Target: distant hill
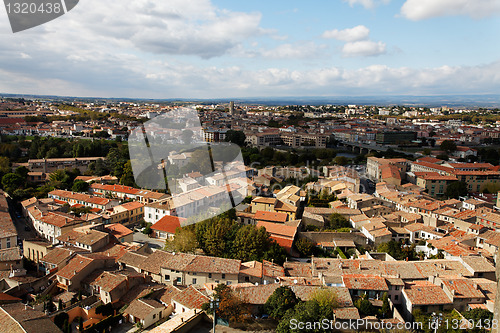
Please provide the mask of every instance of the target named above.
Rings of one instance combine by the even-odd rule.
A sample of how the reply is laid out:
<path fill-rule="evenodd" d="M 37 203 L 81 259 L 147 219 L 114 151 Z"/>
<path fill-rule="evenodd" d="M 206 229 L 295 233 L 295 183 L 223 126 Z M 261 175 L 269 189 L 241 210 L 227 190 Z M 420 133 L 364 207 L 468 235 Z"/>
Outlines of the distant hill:
<path fill-rule="evenodd" d="M 362 96 L 309 96 L 259 97 L 237 98 L 197 99 L 176 98 L 156 99 L 124 98 L 84 97 L 45 95 L 9 94 L 0 93 L 0 97 L 33 99 L 53 101 L 108 102 L 116 102 L 121 101 L 155 103 L 167 103 L 171 104 L 180 103 L 215 104 L 227 103 L 230 101 L 234 101 L 239 104 L 280 105 L 323 105 L 327 104 L 342 105 L 352 104 L 363 105 L 395 105 L 416 106 L 435 107 L 446 106 L 454 108 L 500 108 L 500 94 L 468 95 L 446 95 L 424 96 L 398 95 Z"/>

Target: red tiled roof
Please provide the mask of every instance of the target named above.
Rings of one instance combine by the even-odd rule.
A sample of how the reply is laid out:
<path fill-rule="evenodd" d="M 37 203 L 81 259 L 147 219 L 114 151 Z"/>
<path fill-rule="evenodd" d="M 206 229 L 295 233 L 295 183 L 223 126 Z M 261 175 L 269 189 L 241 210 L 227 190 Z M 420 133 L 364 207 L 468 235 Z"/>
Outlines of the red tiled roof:
<path fill-rule="evenodd" d="M 258 221 L 278 222 L 283 223 L 287 220 L 288 216 L 286 213 L 278 212 L 258 211 L 255 214 L 254 219 Z"/>
<path fill-rule="evenodd" d="M 144 206 L 145 205 L 139 202 L 133 201 L 131 202 L 123 203 L 121 206 L 126 209 L 128 210 L 132 210 L 140 208 Z"/>
<path fill-rule="evenodd" d="M 346 274 L 342 276 L 345 287 L 349 289 L 354 290 L 371 290 L 384 291 L 388 291 L 389 289 L 386 282 L 384 278 L 375 275 L 353 274 Z"/>
<path fill-rule="evenodd" d="M 151 229 L 155 230 L 162 231 L 172 234 L 175 234 L 176 229 L 180 227 L 181 227 L 181 223 L 184 223 L 187 219 L 179 217 L 168 215 L 167 215 L 163 217 L 153 225 L 152 224 Z"/>
<path fill-rule="evenodd" d="M 274 223 L 261 221 L 258 221 L 256 226 L 258 227 L 256 228 L 264 227 L 268 233 L 272 235 L 283 236 L 283 237 L 294 238 L 296 234 L 298 228 L 291 226 Z"/>
<path fill-rule="evenodd" d="M 418 165 L 422 166 L 439 170 L 451 173 L 453 172 L 453 169 L 449 167 L 447 167 L 440 165 L 432 163 L 424 162 L 413 162 L 414 165 Z"/>
<path fill-rule="evenodd" d="M 190 286 L 171 298 L 173 301 L 177 302 L 190 309 L 201 309 L 202 305 L 206 303 L 211 299 L 192 286 Z"/>
<path fill-rule="evenodd" d="M 93 259 L 80 255 L 78 255 L 71 259 L 68 263 L 68 264 L 58 271 L 57 276 L 59 276 L 65 278 L 69 280 L 73 278 L 76 275 L 83 269 L 92 263 Z"/>
<path fill-rule="evenodd" d="M 452 304 L 452 301 L 441 288 L 435 285 L 428 281 L 414 281 L 406 284 L 403 291 L 413 306 L 417 305 L 437 305 Z"/>
<path fill-rule="evenodd" d="M 123 225 L 118 223 L 113 223 L 115 224 L 111 224 L 105 225 L 105 229 L 107 229 L 111 234 L 117 238 L 119 238 L 124 237 L 133 233 L 133 231 Z"/>

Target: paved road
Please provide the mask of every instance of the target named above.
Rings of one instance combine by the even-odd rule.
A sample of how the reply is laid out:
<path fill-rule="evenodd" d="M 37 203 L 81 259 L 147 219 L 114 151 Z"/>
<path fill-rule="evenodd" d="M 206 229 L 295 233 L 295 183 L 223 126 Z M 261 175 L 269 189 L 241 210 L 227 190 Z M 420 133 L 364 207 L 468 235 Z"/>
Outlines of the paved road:
<path fill-rule="evenodd" d="M 21 216 L 20 212 L 14 210 L 14 206 L 12 205 L 12 201 L 8 199 L 9 201 L 9 205 L 10 209 L 9 209 L 11 216 L 13 222 L 18 234 L 18 240 L 20 240 L 22 245 L 22 240 L 27 239 L 33 239 L 38 237 L 37 233 L 33 229 L 33 228 L 30 224 L 30 227 L 29 225 L 30 231 L 26 231 L 25 229 L 28 224 L 27 223 L 25 218 L 24 217 L 18 218 L 17 215 Z"/>
<path fill-rule="evenodd" d="M 160 249 L 164 247 L 165 245 L 165 241 L 152 238 L 150 238 L 146 235 L 141 232 L 134 232 L 133 237 L 133 241 L 135 242 L 142 243 L 140 244 L 148 243 L 151 248 Z"/>
<path fill-rule="evenodd" d="M 373 194 L 375 191 L 374 185 L 371 185 L 368 181 L 368 179 L 364 177 L 360 177 L 360 192 L 363 193 Z"/>

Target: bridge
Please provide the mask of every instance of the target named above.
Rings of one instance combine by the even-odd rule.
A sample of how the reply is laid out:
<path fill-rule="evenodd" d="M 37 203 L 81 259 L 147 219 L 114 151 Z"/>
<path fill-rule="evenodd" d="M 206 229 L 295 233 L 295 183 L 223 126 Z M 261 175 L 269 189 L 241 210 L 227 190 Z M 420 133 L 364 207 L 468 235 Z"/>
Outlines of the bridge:
<path fill-rule="evenodd" d="M 409 155 L 416 158 L 421 156 L 421 154 L 409 152 L 393 148 L 389 146 L 386 146 L 374 144 L 367 144 L 355 142 L 338 141 L 337 146 L 341 146 L 348 147 L 352 150 L 352 152 L 356 154 L 360 154 L 364 155 L 375 152 L 385 152 L 391 148 L 394 152 Z"/>

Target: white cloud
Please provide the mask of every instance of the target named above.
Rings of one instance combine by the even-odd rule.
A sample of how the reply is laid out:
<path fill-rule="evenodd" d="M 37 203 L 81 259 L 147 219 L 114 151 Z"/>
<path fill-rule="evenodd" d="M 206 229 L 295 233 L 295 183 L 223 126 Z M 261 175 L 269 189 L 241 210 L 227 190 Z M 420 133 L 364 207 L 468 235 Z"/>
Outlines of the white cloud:
<path fill-rule="evenodd" d="M 68 14 L 39 27 L 15 34 L 11 33 L 7 18 L 0 20 L 0 76 L 0 91 L 7 93 L 50 94 L 80 96 L 174 98 L 178 97 L 207 98 L 261 96 L 275 96 L 401 94 L 495 93 L 500 90 L 500 62 L 474 67 L 441 67 L 421 69 L 375 65 L 347 71 L 340 66 L 320 65 L 303 60 L 323 54 L 323 46 L 313 42 L 290 42 L 264 49 L 265 41 L 259 40 L 258 46 L 254 37 L 264 34 L 269 37 L 276 34 L 260 28 L 260 13 L 229 12 L 215 8 L 208 0 L 181 0 L 165 2 L 145 0 L 137 0 L 133 2 L 86 0 Z M 342 49 L 345 56 L 364 56 L 381 54 L 386 51 L 385 43 L 369 40 L 369 28 L 344 29 L 335 36 L 342 37 L 345 44 Z M 298 62 L 265 62 L 269 59 L 302 59 Z M 196 59 L 220 56 L 225 57 L 208 61 Z M 244 61 L 234 56 L 244 56 L 256 58 Z M 301 70 L 293 70 L 294 66 L 303 66 Z"/>
<path fill-rule="evenodd" d="M 377 5 L 382 4 L 386 4 L 390 2 L 390 0 L 383 0 L 379 1 L 373 0 L 344 0 L 342 1 L 346 2 L 352 7 L 357 4 L 359 4 L 366 8 L 367 9 L 372 9 L 376 7 Z"/>
<path fill-rule="evenodd" d="M 354 27 L 341 30 L 336 29 L 323 32 L 322 38 L 332 38 L 343 41 L 348 42 L 353 42 L 368 39 L 370 31 L 365 25 L 359 25 Z"/>
<path fill-rule="evenodd" d="M 386 52 L 386 44 L 382 42 L 377 42 L 366 40 L 361 41 L 351 42 L 345 44 L 342 49 L 342 54 L 346 57 L 369 56 L 375 56 L 383 54 Z"/>
<path fill-rule="evenodd" d="M 65 16 L 36 29 L 50 31 L 58 36 L 65 35 L 64 41 L 71 44 L 73 40 L 80 45 L 86 41 L 93 43 L 97 41 L 106 44 L 111 47 L 127 48 L 134 48 L 140 51 L 158 54 L 183 55 L 192 55 L 207 59 L 224 55 L 247 39 L 271 33 L 260 27 L 261 16 L 259 12 L 244 13 L 218 9 L 208 0 L 189 0 L 159 1 L 141 0 L 131 1 L 111 0 L 107 1 L 90 0 L 79 3 L 77 7 Z M 78 38 L 74 36 L 75 30 L 79 33 Z"/>
<path fill-rule="evenodd" d="M 325 45 L 318 45 L 312 42 L 301 42 L 297 43 L 292 43 L 282 44 L 274 48 L 270 49 L 263 49 L 258 52 L 258 55 L 265 58 L 276 59 L 298 59 L 315 58 L 321 56 L 321 52 L 325 49 Z"/>
<path fill-rule="evenodd" d="M 435 17 L 448 16 L 459 16 L 457 15 L 469 16 L 476 19 L 500 14 L 500 1 L 496 0 L 406 0 L 401 9 L 401 14 L 408 19 L 416 21 Z"/>
<path fill-rule="evenodd" d="M 377 56 L 386 53 L 386 44 L 382 42 L 376 42 L 369 40 L 369 35 L 370 31 L 365 25 L 359 25 L 354 27 L 341 30 L 336 29 L 323 32 L 322 38 L 332 38 L 346 42 L 342 48 L 342 55 L 345 57 L 356 57 Z"/>

